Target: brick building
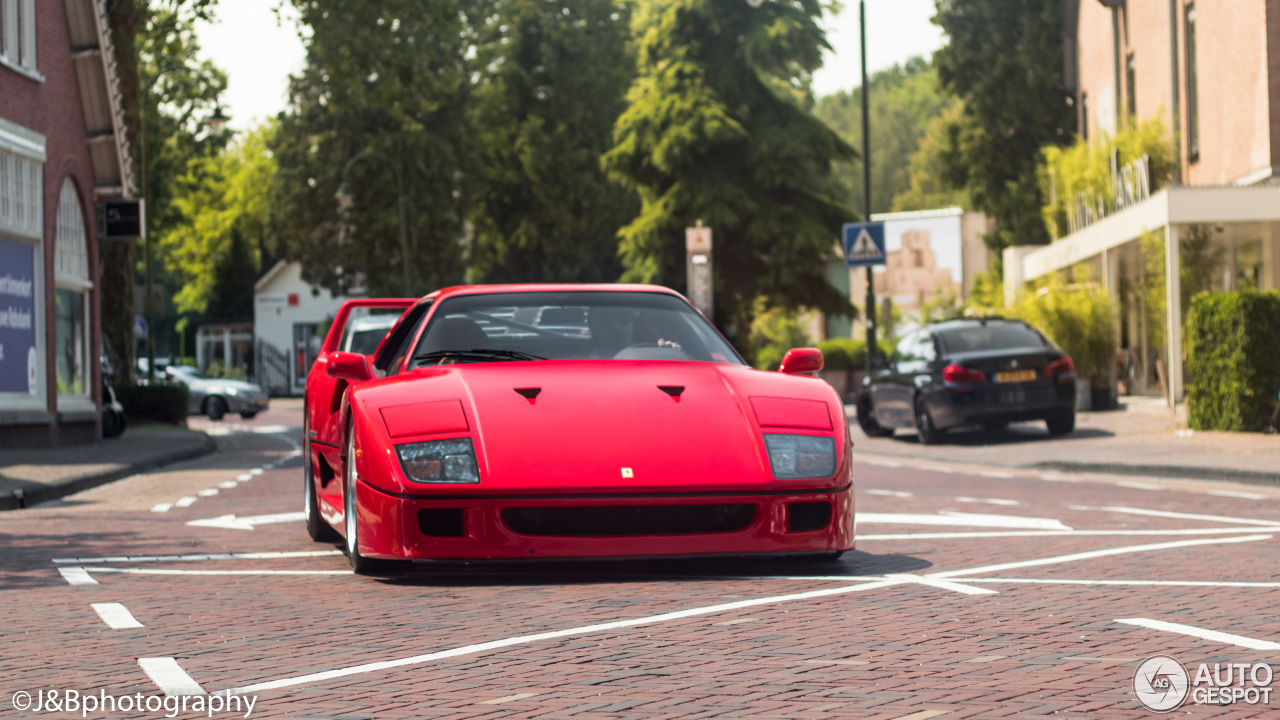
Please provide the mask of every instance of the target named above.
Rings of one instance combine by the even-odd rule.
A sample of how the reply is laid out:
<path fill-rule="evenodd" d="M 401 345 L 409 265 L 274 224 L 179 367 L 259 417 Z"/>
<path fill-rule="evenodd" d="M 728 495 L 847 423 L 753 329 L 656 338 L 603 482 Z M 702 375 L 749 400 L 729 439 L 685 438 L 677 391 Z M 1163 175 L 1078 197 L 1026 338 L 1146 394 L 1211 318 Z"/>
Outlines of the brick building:
<path fill-rule="evenodd" d="M 96 200 L 132 196 L 134 192 L 104 4 L 99 0 L 0 0 L 0 446 L 87 442 L 101 438 L 99 281 Z"/>
<path fill-rule="evenodd" d="M 1075 97 L 1080 135 L 1093 143 L 1116 132 L 1127 119 L 1162 118 L 1177 148 L 1173 184 L 1151 194 L 1149 172 L 1140 160 L 1112 174 L 1115 197 L 1100 200 L 1101 213 L 1086 212 L 1084 221 L 1073 223 L 1073 232 L 1046 247 L 1013 247 L 1005 251 L 1006 296 L 1010 298 L 1023 281 L 1082 264 L 1088 264 L 1119 304 L 1124 386 L 1165 395 L 1171 405 L 1183 400 L 1181 269 L 1183 263 L 1211 264 L 1212 292 L 1246 288 L 1275 289 L 1280 283 L 1280 0 L 1066 0 L 1065 78 Z M 1165 267 L 1163 316 L 1154 318 L 1140 288 L 1152 263 Z M 1182 239 L 1210 240 L 1209 251 L 1183 258 Z M 1163 258 L 1144 252 L 1141 238 L 1163 235 Z"/>

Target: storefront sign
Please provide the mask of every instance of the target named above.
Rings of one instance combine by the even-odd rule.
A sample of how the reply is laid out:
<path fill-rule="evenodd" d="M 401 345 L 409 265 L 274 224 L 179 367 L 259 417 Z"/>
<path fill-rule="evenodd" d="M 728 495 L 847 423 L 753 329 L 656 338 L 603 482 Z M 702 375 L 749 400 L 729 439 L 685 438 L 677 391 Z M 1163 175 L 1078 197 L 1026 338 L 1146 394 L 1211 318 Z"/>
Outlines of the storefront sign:
<path fill-rule="evenodd" d="M 36 394 L 36 364 L 37 360 L 35 318 L 34 246 L 28 244 L 0 238 L 0 393 Z"/>

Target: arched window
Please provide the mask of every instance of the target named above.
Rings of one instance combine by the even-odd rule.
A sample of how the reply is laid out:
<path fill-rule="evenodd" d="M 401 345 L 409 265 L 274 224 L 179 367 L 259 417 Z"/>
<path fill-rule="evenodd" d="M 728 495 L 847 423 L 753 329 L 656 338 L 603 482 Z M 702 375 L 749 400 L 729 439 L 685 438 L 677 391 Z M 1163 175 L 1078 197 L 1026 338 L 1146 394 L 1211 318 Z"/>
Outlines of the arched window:
<path fill-rule="evenodd" d="M 88 299 L 93 283 L 90 277 L 86 235 L 80 198 L 72 180 L 68 178 L 63 182 L 58 205 L 55 247 L 57 388 L 60 395 L 89 395 L 87 370 L 89 366 Z"/>

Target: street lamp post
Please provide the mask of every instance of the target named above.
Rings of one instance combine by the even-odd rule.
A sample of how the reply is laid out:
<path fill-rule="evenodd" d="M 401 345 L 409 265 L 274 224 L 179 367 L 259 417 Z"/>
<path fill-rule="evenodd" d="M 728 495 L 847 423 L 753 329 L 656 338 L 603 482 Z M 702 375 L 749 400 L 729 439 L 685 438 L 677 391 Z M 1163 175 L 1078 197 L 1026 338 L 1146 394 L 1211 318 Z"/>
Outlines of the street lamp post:
<path fill-rule="evenodd" d="M 865 221 L 871 221 L 871 154 L 869 135 L 869 87 L 867 70 L 865 0 L 859 0 L 860 24 L 861 80 L 862 89 L 861 96 L 863 151 L 864 205 Z M 874 366 L 874 362 L 877 351 L 877 339 L 875 309 L 875 295 L 873 281 L 873 267 L 869 264 L 865 269 L 866 293 L 865 297 L 866 359 L 866 371 L 869 378 Z"/>
<path fill-rule="evenodd" d="M 343 168 L 341 187 L 336 196 L 342 209 L 349 205 L 352 195 L 348 181 L 350 169 L 360 160 L 370 156 L 375 156 L 386 162 L 393 170 L 397 186 L 400 239 L 402 253 L 404 281 L 404 292 L 406 297 L 412 295 L 409 245 L 408 241 L 404 191 L 401 173 L 398 165 L 391 160 L 386 154 L 374 149 L 366 149 L 349 159 Z"/>
<path fill-rule="evenodd" d="M 154 345 L 153 264 L 153 242 L 147 229 L 148 219 L 147 209 L 150 204 L 146 132 L 147 123 L 146 110 L 143 98 L 149 95 L 155 84 L 161 77 L 172 71 L 186 68 L 185 64 L 175 63 L 163 67 L 140 88 L 138 100 L 139 118 L 139 142 L 141 187 L 143 203 L 142 230 L 144 242 L 144 266 L 145 284 L 143 304 L 147 341 L 147 376 L 148 384 L 153 383 L 155 370 Z M 219 135 L 224 130 L 229 119 L 218 105 L 213 116 L 207 121 L 212 132 Z"/>

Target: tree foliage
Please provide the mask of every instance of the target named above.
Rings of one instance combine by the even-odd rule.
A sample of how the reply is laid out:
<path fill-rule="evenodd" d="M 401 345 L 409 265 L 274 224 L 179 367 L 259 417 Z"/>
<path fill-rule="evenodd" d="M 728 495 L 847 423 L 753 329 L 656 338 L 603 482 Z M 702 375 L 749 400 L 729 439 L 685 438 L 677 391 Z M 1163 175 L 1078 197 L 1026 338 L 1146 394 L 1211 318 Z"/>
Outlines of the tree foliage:
<path fill-rule="evenodd" d="M 1063 83 L 1063 33 L 1064 13 L 1062 0 L 1046 0 L 1030 3 L 1025 0 L 936 0 L 937 13 L 934 20 L 948 35 L 948 44 L 937 52 L 934 58 L 942 85 L 964 101 L 963 114 L 945 130 L 949 145 L 938 155 L 948 170 L 946 177 L 951 186 L 967 189 L 976 207 L 996 219 L 998 231 L 986 240 L 996 252 L 1007 246 L 1048 242 L 1049 238 L 1040 210 L 1043 200 L 1036 170 L 1042 146 L 1068 143 L 1075 125 L 1071 98 Z"/>
<path fill-rule="evenodd" d="M 487 180 L 473 215 L 476 232 L 470 279 L 486 282 L 575 281 L 613 281 L 621 272 L 615 232 L 634 216 L 637 204 L 631 191 L 606 181 L 599 158 L 610 146 L 613 123 L 625 107 L 625 94 L 634 74 L 634 59 L 628 51 L 630 4 L 616 0 L 506 0 L 498 5 L 496 19 L 481 32 L 481 62 L 490 70 L 477 89 L 475 98 Z"/>
<path fill-rule="evenodd" d="M 892 210 L 896 212 L 933 209 L 954 206 L 971 209 L 972 204 L 967 191 L 961 186 L 947 182 L 948 170 L 944 159 L 948 150 L 954 143 L 952 133 L 962 121 L 963 111 L 963 102 L 954 98 L 925 124 L 916 152 L 911 155 L 908 166 L 909 187 L 894 196 Z"/>
<path fill-rule="evenodd" d="M 931 122 L 956 100 L 939 89 L 936 70 L 926 58 L 915 57 L 900 65 L 874 73 L 868 78 L 872 148 L 871 156 L 872 204 L 871 213 L 888 212 L 896 207 L 900 195 L 910 191 L 913 177 L 912 162 Z M 861 87 L 822 97 L 817 102 L 816 115 L 837 132 L 854 148 L 862 149 Z M 862 163 L 838 163 L 837 174 L 847 188 L 846 203 L 865 217 Z"/>
<path fill-rule="evenodd" d="M 301 262 L 305 279 L 340 293 L 356 278 L 363 278 L 373 295 L 405 294 L 403 269 L 408 266 L 412 295 L 463 279 L 463 244 L 468 234 L 467 219 L 480 177 L 471 105 L 473 64 L 469 58 L 477 44 L 477 29 L 490 21 L 485 0 L 292 0 L 300 15 L 307 52 L 306 68 L 291 80 L 290 104 L 271 147 L 280 166 L 272 197 L 283 255 Z M 351 206 L 341 213 L 335 197 L 343 184 L 345 167 L 356 157 L 346 176 Z M 406 206 L 408 255 L 402 249 L 398 205 L 401 196 Z"/>
<path fill-rule="evenodd" d="M 683 229 L 701 218 L 714 232 L 716 321 L 745 349 L 756 296 L 765 296 L 768 305 L 804 306 L 846 315 L 850 304 L 824 278 L 824 263 L 831 255 L 840 224 L 852 216 L 840 199 L 832 164 L 856 157 L 853 148 L 812 114 L 811 74 L 821 63 L 821 52 L 828 47 L 819 20 L 826 5 L 819 0 L 764 4 L 757 9 L 737 0 L 646 0 L 637 10 L 638 75 L 628 94 L 629 106 L 615 125 L 615 145 L 603 158 L 607 171 L 640 195 L 641 213 L 620 232 L 625 279 L 657 282 L 681 288 L 685 285 Z"/>

